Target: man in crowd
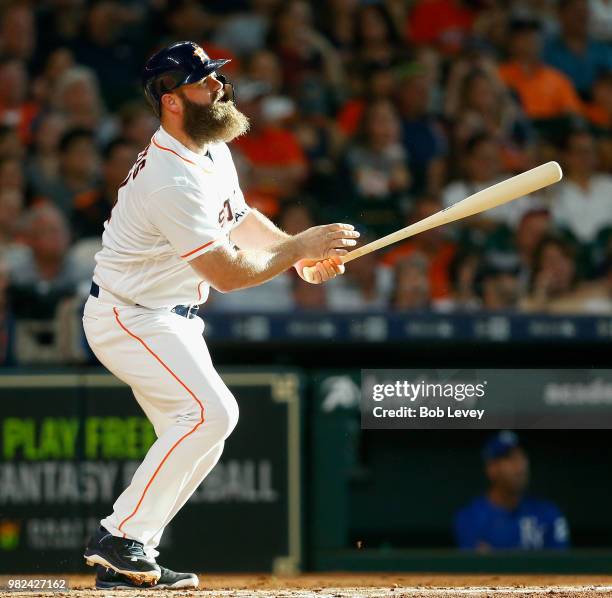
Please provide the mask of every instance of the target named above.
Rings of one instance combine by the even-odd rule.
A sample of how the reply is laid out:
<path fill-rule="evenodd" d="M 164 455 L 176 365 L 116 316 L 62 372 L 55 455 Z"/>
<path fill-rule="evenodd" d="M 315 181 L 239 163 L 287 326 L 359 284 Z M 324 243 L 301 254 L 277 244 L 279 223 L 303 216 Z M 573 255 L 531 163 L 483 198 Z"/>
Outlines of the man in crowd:
<path fill-rule="evenodd" d="M 526 493 L 529 477 L 529 462 L 528 457 L 516 434 L 510 431 L 501 431 L 487 441 L 482 452 L 489 486 L 484 495 L 477 498 L 457 513 L 455 521 L 455 533 L 457 545 L 462 549 L 484 552 L 501 549 L 515 549 L 530 550 L 566 548 L 569 544 L 569 533 L 566 519 L 553 503 L 529 497 Z"/>

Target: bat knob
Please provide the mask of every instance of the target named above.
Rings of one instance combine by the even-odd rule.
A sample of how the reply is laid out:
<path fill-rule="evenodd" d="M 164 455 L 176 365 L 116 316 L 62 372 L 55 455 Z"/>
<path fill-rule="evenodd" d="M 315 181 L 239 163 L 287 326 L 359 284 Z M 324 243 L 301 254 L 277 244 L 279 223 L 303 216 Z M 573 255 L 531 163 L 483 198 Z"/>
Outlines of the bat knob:
<path fill-rule="evenodd" d="M 302 271 L 302 275 L 305 280 L 310 283 L 314 282 L 315 276 L 316 268 L 312 266 L 305 266 Z"/>

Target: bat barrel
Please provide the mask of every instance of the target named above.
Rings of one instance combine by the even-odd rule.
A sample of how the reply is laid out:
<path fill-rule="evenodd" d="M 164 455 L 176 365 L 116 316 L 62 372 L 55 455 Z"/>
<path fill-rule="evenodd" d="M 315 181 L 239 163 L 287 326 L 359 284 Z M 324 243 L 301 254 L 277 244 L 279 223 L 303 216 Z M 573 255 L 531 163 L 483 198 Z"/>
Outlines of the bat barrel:
<path fill-rule="evenodd" d="M 562 177 L 562 170 L 557 162 L 551 161 L 496 184 L 446 208 L 420 221 L 356 249 L 343 256 L 343 262 L 346 263 L 361 256 L 435 227 L 453 222 L 499 206 L 523 196 L 528 195 L 545 187 L 560 181 Z"/>

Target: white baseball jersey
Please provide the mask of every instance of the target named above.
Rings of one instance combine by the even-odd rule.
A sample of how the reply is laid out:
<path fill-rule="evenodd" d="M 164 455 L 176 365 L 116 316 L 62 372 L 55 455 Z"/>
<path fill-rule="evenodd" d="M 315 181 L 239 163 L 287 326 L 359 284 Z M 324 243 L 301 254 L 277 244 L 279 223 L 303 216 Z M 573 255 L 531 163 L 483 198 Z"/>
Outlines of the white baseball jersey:
<path fill-rule="evenodd" d="M 118 192 L 118 200 L 105 227 L 102 239 L 103 248 L 97 253 L 94 280 L 101 288 L 142 306 L 152 308 L 170 307 L 181 304 L 200 304 L 206 300 L 210 286 L 198 276 L 189 261 L 222 244 L 230 245 L 229 232 L 242 220 L 249 210 L 239 186 L 236 170 L 229 150 L 225 143 L 211 144 L 207 155 L 194 153 L 160 127 L 153 137 L 150 144 L 139 156 Z"/>

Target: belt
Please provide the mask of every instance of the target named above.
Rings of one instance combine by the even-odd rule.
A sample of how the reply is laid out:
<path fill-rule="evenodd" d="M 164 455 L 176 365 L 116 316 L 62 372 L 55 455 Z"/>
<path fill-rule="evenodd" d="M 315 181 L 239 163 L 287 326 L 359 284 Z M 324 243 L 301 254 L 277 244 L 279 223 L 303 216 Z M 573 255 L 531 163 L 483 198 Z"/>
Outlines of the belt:
<path fill-rule="evenodd" d="M 196 317 L 199 307 L 198 305 L 178 305 L 173 307 L 170 311 L 186 318 L 189 319 Z"/>
<path fill-rule="evenodd" d="M 199 307 L 198 305 L 178 305 L 173 307 L 170 311 L 180 316 L 190 319 L 194 318 L 197 314 Z M 98 299 L 100 293 L 100 289 L 99 285 L 92 281 L 90 291 L 90 295 Z"/>

